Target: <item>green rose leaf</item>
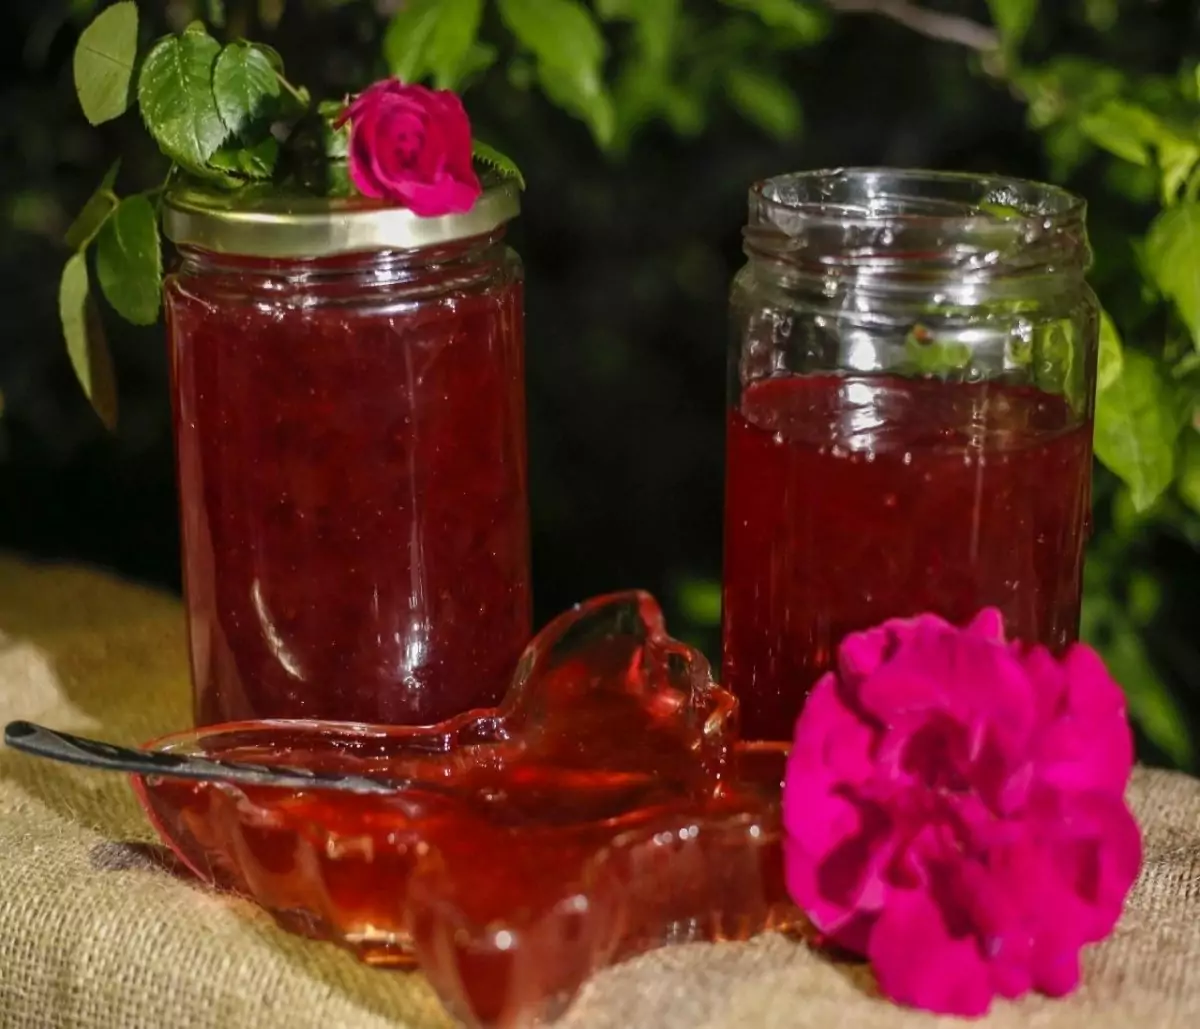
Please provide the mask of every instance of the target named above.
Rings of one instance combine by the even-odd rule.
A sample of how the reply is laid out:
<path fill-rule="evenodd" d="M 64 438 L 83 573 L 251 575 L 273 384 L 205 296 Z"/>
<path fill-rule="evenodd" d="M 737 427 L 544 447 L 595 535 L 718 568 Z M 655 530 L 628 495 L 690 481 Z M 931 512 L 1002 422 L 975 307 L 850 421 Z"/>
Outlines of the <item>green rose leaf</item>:
<path fill-rule="evenodd" d="M 86 255 L 81 252 L 71 256 L 64 269 L 59 288 L 59 311 L 69 357 L 82 389 L 106 427 L 115 428 L 117 416 L 117 401 L 113 368 L 100 320 L 91 297 Z"/>
<path fill-rule="evenodd" d="M 113 191 L 120 166 L 119 160 L 112 165 L 97 189 L 86 203 L 67 231 L 65 241 L 72 250 L 84 249 L 94 238 L 120 201 Z"/>
<path fill-rule="evenodd" d="M 202 31 L 191 28 L 181 35 L 165 37 L 151 50 L 143 65 L 138 84 L 139 101 L 146 126 L 164 154 L 187 170 L 202 173 L 208 160 L 230 135 L 216 102 L 213 86 L 214 66 L 221 49 L 217 41 Z"/>
<path fill-rule="evenodd" d="M 105 296 L 116 311 L 133 324 L 146 325 L 154 323 L 158 316 L 162 284 L 160 241 L 157 214 L 153 204 L 145 195 L 139 194 L 123 200 L 105 224 L 99 235 L 96 258 L 97 277 Z"/>
<path fill-rule="evenodd" d="M 1129 486 L 1135 508 L 1139 511 L 1149 508 L 1172 482 L 1175 470 L 1175 443 L 1180 429 L 1170 386 L 1153 358 L 1137 350 L 1125 351 L 1120 375 L 1098 394 L 1094 440 L 1096 456 Z"/>
<path fill-rule="evenodd" d="M 992 19 L 1001 37 L 1004 47 L 1010 51 L 1019 48 L 1032 24 L 1038 10 L 1038 0 L 987 0 Z"/>
<path fill-rule="evenodd" d="M 1161 212 L 1152 224 L 1147 236 L 1143 253 L 1146 269 L 1162 295 L 1172 302 L 1188 328 L 1196 347 L 1200 350 L 1200 202 L 1185 202 Z"/>
<path fill-rule="evenodd" d="M 281 149 L 278 142 L 273 136 L 268 136 L 262 140 L 246 147 L 225 147 L 217 151 L 209 160 L 210 167 L 240 180 L 263 181 L 272 179 Z"/>
<path fill-rule="evenodd" d="M 121 116 L 129 107 L 131 82 L 137 54 L 138 14 L 136 2 L 125 0 L 103 10 L 81 35 L 74 53 L 73 68 L 76 91 L 85 116 L 91 124 L 98 125 Z"/>
<path fill-rule="evenodd" d="M 279 79 L 270 56 L 251 44 L 239 41 L 226 46 L 217 57 L 212 71 L 212 92 L 217 108 L 229 136 L 238 136 L 270 119 L 277 108 L 281 90 Z"/>
<path fill-rule="evenodd" d="M 586 122 L 598 144 L 606 148 L 612 141 L 617 127 L 613 101 L 604 86 L 602 72 L 606 49 L 602 33 L 590 10 L 578 0 L 499 0 L 499 11 L 502 19 L 521 45 L 536 58 L 538 78 L 548 97 L 557 104 Z"/>
<path fill-rule="evenodd" d="M 1146 165 L 1151 162 L 1153 148 L 1174 137 L 1172 131 L 1153 113 L 1138 105 L 1121 100 L 1108 100 L 1097 109 L 1084 114 L 1079 120 L 1079 127 L 1094 144 L 1133 164 Z"/>
<path fill-rule="evenodd" d="M 410 0 L 391 21 L 384 40 L 384 55 L 393 74 L 404 82 L 413 82 L 432 75 L 435 87 L 441 89 L 455 89 L 464 77 L 478 68 L 478 58 L 472 59 L 483 13 L 483 0 Z"/>
<path fill-rule="evenodd" d="M 726 81 L 730 101 L 741 114 L 769 135 L 781 142 L 797 137 L 802 124 L 802 112 L 799 102 L 791 89 L 775 75 L 747 67 L 733 67 L 727 72 Z"/>
<path fill-rule="evenodd" d="M 526 186 L 524 177 L 514 161 L 493 147 L 476 139 L 472 145 L 473 156 L 477 162 L 500 173 L 503 177 L 512 179 L 516 181 L 520 189 L 524 190 Z"/>

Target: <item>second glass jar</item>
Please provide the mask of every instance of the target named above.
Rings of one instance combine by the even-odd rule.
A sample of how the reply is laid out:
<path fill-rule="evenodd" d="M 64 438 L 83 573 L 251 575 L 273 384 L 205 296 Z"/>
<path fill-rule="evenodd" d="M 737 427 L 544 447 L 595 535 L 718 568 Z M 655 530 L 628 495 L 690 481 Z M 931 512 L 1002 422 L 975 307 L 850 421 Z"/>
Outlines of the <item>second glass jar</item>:
<path fill-rule="evenodd" d="M 521 264 L 503 241 L 504 223 L 516 212 L 516 191 L 505 185 L 490 188 L 469 214 L 431 219 L 351 201 L 308 201 L 248 209 L 202 193 L 169 197 L 166 228 L 182 258 L 166 289 L 174 401 L 186 599 L 198 725 L 266 716 L 422 725 L 501 699 L 531 630 Z"/>
<path fill-rule="evenodd" d="M 1000 608 L 1011 636 L 1060 650 L 1077 637 L 1084 547 L 1089 512 L 1099 308 L 1083 277 L 1089 260 L 1082 202 L 1056 188 L 1006 178 L 865 169 L 787 175 L 761 183 L 751 191 L 746 264 L 733 283 L 727 457 L 722 680 L 741 700 L 743 731 L 749 738 L 788 739 L 807 692 L 833 665 L 843 636 L 889 619 L 929 611 L 961 624 L 987 605 Z"/>

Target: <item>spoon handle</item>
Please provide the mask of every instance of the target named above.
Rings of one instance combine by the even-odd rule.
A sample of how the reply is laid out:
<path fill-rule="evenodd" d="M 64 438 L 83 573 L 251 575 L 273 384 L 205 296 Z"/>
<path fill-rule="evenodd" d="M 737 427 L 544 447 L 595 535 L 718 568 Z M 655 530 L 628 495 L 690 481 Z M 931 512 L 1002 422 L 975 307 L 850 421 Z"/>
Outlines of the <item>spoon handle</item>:
<path fill-rule="evenodd" d="M 11 748 L 33 756 L 102 771 L 112 771 L 142 776 L 154 776 L 288 788 L 297 790 L 324 789 L 355 793 L 390 794 L 413 784 L 359 776 L 324 773 L 298 768 L 240 763 L 191 755 L 128 748 L 56 731 L 25 721 L 14 721 L 4 728 L 4 743 Z"/>

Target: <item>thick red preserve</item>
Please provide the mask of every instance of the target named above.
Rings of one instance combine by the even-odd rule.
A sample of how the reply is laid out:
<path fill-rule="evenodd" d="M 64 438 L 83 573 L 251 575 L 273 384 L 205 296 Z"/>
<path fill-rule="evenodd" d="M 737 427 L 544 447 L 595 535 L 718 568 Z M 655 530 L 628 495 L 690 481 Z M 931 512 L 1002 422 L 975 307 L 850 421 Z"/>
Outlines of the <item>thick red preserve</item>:
<path fill-rule="evenodd" d="M 933 611 L 961 624 L 987 605 L 1001 608 L 1010 634 L 1059 649 L 1076 638 L 1092 452 L 1090 423 L 1078 423 L 1063 399 L 1029 387 L 884 377 L 813 375 L 761 380 L 750 385 L 729 415 L 724 598 L 724 683 L 741 697 L 743 731 L 752 738 L 788 734 L 805 693 L 832 664 L 843 636 L 893 617 Z"/>
<path fill-rule="evenodd" d="M 746 263 L 733 284 L 727 447 L 723 601 L 723 683 L 740 698 L 743 733 L 748 739 L 789 740 L 809 690 L 832 667 L 844 636 L 894 618 L 932 612 L 961 625 L 987 606 L 1001 610 L 1008 636 L 1060 650 L 1077 638 L 1089 503 L 1099 308 L 1084 278 L 1089 258 L 1082 201 L 1054 187 L 1002 177 L 881 169 L 842 169 L 780 176 L 753 186 L 745 238 Z"/>
<path fill-rule="evenodd" d="M 182 263 L 165 288 L 173 380 L 185 585 L 198 725 L 255 717 L 317 718 L 401 724 L 426 724 L 501 698 L 530 634 L 529 536 L 526 481 L 521 267 L 500 236 L 509 209 L 485 193 L 482 214 L 416 221 L 408 212 L 328 211 L 316 203 L 303 219 L 268 214 L 248 228 L 233 215 L 205 214 L 203 197 L 176 201 L 174 232 Z"/>

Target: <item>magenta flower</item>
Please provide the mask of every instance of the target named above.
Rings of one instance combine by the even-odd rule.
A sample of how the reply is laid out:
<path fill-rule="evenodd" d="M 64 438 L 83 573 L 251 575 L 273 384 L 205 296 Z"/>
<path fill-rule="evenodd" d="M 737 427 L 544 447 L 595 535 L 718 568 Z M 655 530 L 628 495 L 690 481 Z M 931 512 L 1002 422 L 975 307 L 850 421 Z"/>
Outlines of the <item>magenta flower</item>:
<path fill-rule="evenodd" d="M 1056 996 L 1071 992 L 1080 982 L 1080 948 L 1111 933 L 1141 864 L 1141 836 L 1123 797 L 1134 757 L 1124 697 L 1094 651 L 1077 644 L 1059 661 L 1043 649 L 1005 643 L 1000 613 L 987 610 L 962 630 L 928 614 L 847 637 L 840 648 L 838 670 L 820 679 L 798 721 L 784 784 L 785 858 L 789 892 L 818 928 L 838 944 L 870 959 L 883 993 L 898 1002 L 942 1013 L 976 1016 L 986 1012 L 994 995 L 1015 998 L 1033 990 Z"/>
<path fill-rule="evenodd" d="M 469 211 L 482 190 L 472 162 L 471 126 L 460 99 L 454 92 L 433 90 L 391 79 L 378 82 L 357 96 L 336 123 L 337 127 L 350 122 L 349 174 L 357 190 L 366 197 L 391 200 L 425 217 Z"/>

